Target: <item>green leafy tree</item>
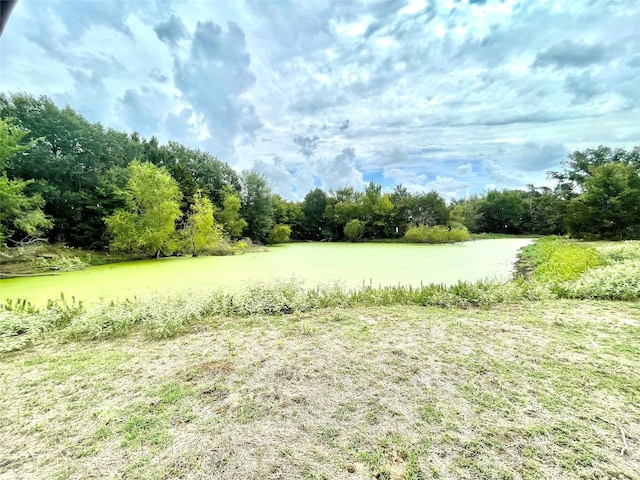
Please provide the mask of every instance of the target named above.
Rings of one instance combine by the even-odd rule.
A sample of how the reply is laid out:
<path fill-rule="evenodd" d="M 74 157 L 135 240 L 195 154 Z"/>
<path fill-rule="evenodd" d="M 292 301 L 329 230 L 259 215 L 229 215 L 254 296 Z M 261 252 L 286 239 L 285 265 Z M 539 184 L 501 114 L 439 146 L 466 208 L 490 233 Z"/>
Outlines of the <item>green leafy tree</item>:
<path fill-rule="evenodd" d="M 226 186 L 238 194 L 240 190 L 239 180 L 235 171 L 227 164 L 220 161 L 208 152 L 189 148 L 170 140 L 166 145 L 160 146 L 156 138 L 152 138 L 145 146 L 145 158 L 158 166 L 164 166 L 178 183 L 184 195 L 184 200 L 187 207 L 193 203 L 193 196 L 198 189 L 212 201 L 215 206 L 221 207 L 225 196 L 224 190 Z"/>
<path fill-rule="evenodd" d="M 388 194 L 382 194 L 380 185 L 370 182 L 365 189 L 364 193 L 361 198 L 361 218 L 365 223 L 365 231 L 368 238 L 380 238 L 385 236 L 385 227 L 390 219 L 391 213 L 393 209 L 393 205 Z"/>
<path fill-rule="evenodd" d="M 272 193 L 265 177 L 257 172 L 251 171 L 244 171 L 241 176 L 241 186 L 242 204 L 241 213 L 247 224 L 245 231 L 246 235 L 253 239 L 265 241 L 273 225 L 273 212 Z"/>
<path fill-rule="evenodd" d="M 477 195 L 475 195 L 468 198 L 454 200 L 450 209 L 450 223 L 458 223 L 464 225 L 471 233 L 478 233 L 482 231 L 483 215 L 480 208 L 483 201 L 483 198 Z"/>
<path fill-rule="evenodd" d="M 104 190 L 98 194 L 100 179 L 108 171 L 115 167 L 126 167 L 142 147 L 127 134 L 104 129 L 100 124 L 92 124 L 70 108 L 59 109 L 48 97 L 35 97 L 21 93 L 7 95 L 0 95 L 0 114 L 1 118 L 13 117 L 18 125 L 30 131 L 25 139 L 38 141 L 27 155 L 14 155 L 7 164 L 7 174 L 9 178 L 34 180 L 24 188 L 27 195 L 39 194 L 45 200 L 44 211 L 55 222 L 49 233 L 50 237 L 73 246 L 101 248 L 105 245 L 105 226 L 102 218 L 114 212 L 104 207 Z M 113 202 L 107 200 L 106 204 L 115 206 Z M 115 196 L 117 192 L 109 192 Z"/>
<path fill-rule="evenodd" d="M 158 257 L 163 253 L 171 253 L 174 247 L 175 223 L 180 217 L 179 200 L 183 197 L 176 182 L 164 168 L 159 168 L 152 164 L 147 162 L 134 161 L 128 166 L 129 178 L 124 194 L 128 197 L 128 208 L 119 210 L 104 219 L 112 239 L 111 246 L 114 250 L 129 252 L 136 252 L 141 251 Z"/>
<path fill-rule="evenodd" d="M 24 154 L 33 147 L 35 142 L 24 144 L 23 141 L 29 132 L 18 127 L 11 121 L 0 119 L 0 168 L 2 172 L 0 179 L 0 245 L 5 243 L 9 238 L 18 236 L 13 240 L 24 240 L 28 237 L 37 237 L 45 230 L 51 228 L 52 224 L 51 220 L 47 218 L 42 210 L 45 202 L 39 194 L 27 195 L 25 191 L 26 187 L 31 184 L 33 180 L 24 181 L 16 179 L 9 179 L 6 170 L 7 163 L 14 156 Z"/>
<path fill-rule="evenodd" d="M 312 240 L 318 240 L 322 238 L 322 232 L 325 227 L 325 210 L 327 206 L 327 196 L 322 189 L 316 188 L 305 196 L 302 206 L 304 217 L 302 224 L 304 232 L 304 238 Z"/>
<path fill-rule="evenodd" d="M 525 211 L 522 192 L 517 190 L 490 190 L 480 205 L 480 212 L 482 216 L 482 231 L 496 233 L 519 234 L 523 232 L 523 227 L 525 220 Z"/>
<path fill-rule="evenodd" d="M 330 197 L 327 198 L 327 206 L 325 210 L 325 223 L 329 225 L 333 236 L 339 239 L 344 238 L 344 226 L 352 219 L 361 219 L 363 216 L 362 193 L 357 191 L 352 187 L 345 186 L 336 190 L 335 192 L 330 192 Z"/>
<path fill-rule="evenodd" d="M 51 220 L 47 218 L 42 210 L 45 201 L 37 194 L 29 196 L 24 193 L 24 188 L 32 182 L 30 181 L 9 180 L 4 172 L 0 177 L 0 245 L 4 244 L 9 238 L 14 237 L 14 240 L 19 242 L 28 240 L 29 237 L 37 237 L 52 226 Z"/>
<path fill-rule="evenodd" d="M 529 190 L 523 193 L 523 202 L 525 212 L 523 226 L 523 232 L 544 235 L 562 235 L 566 233 L 564 222 L 568 202 L 562 199 L 557 193 L 546 187 L 536 188 L 532 185 L 529 185 Z"/>
<path fill-rule="evenodd" d="M 570 199 L 580 195 L 586 182 L 593 174 L 595 167 L 600 167 L 612 163 L 618 163 L 634 167 L 640 170 L 640 147 L 636 146 L 629 150 L 619 148 L 615 149 L 604 146 L 600 146 L 593 149 L 586 149 L 583 151 L 576 151 L 570 154 L 567 161 L 563 162 L 563 169 L 559 171 L 552 171 L 548 172 L 548 177 L 557 181 L 557 191 L 560 196 L 565 199 Z"/>
<path fill-rule="evenodd" d="M 240 238 L 244 229 L 247 227 L 247 223 L 244 219 L 240 217 L 241 201 L 239 195 L 234 192 L 229 186 L 225 186 L 223 190 L 224 198 L 222 202 L 222 208 L 218 210 L 217 215 L 218 220 L 222 223 L 225 232 L 231 239 Z"/>
<path fill-rule="evenodd" d="M 410 209 L 411 221 L 416 224 L 432 226 L 437 225 L 446 225 L 449 220 L 449 210 L 444 199 L 435 191 L 434 191 L 413 196 Z"/>
<path fill-rule="evenodd" d="M 601 238 L 627 239 L 640 238 L 640 169 L 633 165 L 621 163 L 609 163 L 589 168 L 589 177 L 584 181 L 582 194 L 572 200 L 568 206 L 567 225 L 570 233 L 575 236 L 593 236 Z"/>
<path fill-rule="evenodd" d="M 222 227 L 214 221 L 214 208 L 212 202 L 199 191 L 196 191 L 193 198 L 193 203 L 190 207 L 185 223 L 180 233 L 184 249 L 194 257 L 206 250 L 215 247 L 222 238 Z"/>
<path fill-rule="evenodd" d="M 393 206 L 393 207 L 389 215 L 387 226 L 387 236 L 391 238 L 399 238 L 403 236 L 407 229 L 410 222 L 410 212 L 412 197 L 411 195 L 405 187 L 401 185 L 397 185 L 390 196 L 390 200 Z"/>
<path fill-rule="evenodd" d="M 365 222 L 355 219 L 353 219 L 347 223 L 344 228 L 344 233 L 345 237 L 351 241 L 359 241 L 362 237 L 365 231 Z"/>
<path fill-rule="evenodd" d="M 270 244 L 278 244 L 285 243 L 289 242 L 291 231 L 291 227 L 288 225 L 275 225 L 272 229 L 269 235 L 268 242 Z"/>

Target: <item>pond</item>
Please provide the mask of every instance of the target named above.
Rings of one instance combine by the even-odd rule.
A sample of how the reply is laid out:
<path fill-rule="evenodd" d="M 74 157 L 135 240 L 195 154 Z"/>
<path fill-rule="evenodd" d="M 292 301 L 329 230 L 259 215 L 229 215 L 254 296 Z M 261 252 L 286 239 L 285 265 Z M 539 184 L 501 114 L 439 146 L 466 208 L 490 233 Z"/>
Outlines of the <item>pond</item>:
<path fill-rule="evenodd" d="M 100 300 L 122 299 L 147 293 L 203 286 L 233 291 L 253 282 L 296 277 L 307 287 L 337 282 L 347 287 L 409 285 L 436 283 L 452 284 L 460 281 L 475 281 L 483 279 L 506 280 L 510 278 L 519 250 L 530 243 L 531 239 L 514 238 L 481 240 L 449 245 L 393 244 L 367 243 L 295 243 L 271 247 L 265 252 L 253 252 L 238 256 L 220 257 L 171 258 L 104 265 L 73 272 L 65 272 L 57 275 L 0 280 L 0 299 L 25 299 L 42 306 L 49 298 L 59 298 L 61 293 L 91 303 Z"/>

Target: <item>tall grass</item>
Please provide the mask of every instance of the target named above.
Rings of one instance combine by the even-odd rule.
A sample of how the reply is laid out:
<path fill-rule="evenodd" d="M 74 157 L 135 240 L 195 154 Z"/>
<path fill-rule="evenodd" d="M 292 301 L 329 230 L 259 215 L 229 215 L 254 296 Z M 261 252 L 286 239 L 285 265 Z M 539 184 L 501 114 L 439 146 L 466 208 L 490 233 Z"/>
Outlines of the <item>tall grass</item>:
<path fill-rule="evenodd" d="M 501 283 L 490 282 L 460 283 L 450 286 L 431 284 L 420 287 L 402 286 L 376 288 L 368 286 L 352 290 L 336 284 L 306 290 L 298 279 L 287 279 L 265 284 L 256 284 L 239 293 L 204 290 L 176 291 L 169 294 L 156 294 L 123 301 L 100 304 L 89 309 L 80 308 L 63 310 L 52 303 L 48 308 L 31 312 L 8 310 L 0 313 L 0 351 L 18 350 L 32 344 L 37 337 L 52 330 L 60 330 L 70 339 L 89 339 L 94 340 L 125 336 L 138 326 L 149 338 L 168 338 L 185 331 L 192 325 L 212 316 L 239 317 L 254 315 L 284 315 L 330 307 L 409 305 L 468 308 L 489 306 L 504 302 L 547 297 L 546 289 L 520 281 Z"/>

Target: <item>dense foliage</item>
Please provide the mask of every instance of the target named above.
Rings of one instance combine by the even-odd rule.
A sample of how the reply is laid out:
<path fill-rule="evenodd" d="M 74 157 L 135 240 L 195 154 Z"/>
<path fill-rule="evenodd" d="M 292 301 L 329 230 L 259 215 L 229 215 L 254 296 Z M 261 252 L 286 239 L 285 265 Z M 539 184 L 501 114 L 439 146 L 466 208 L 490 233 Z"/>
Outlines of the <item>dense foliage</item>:
<path fill-rule="evenodd" d="M 411 243 L 430 243 L 434 244 L 453 243 L 469 240 L 470 237 L 466 227 L 449 228 L 439 225 L 433 226 L 421 225 L 409 228 L 405 234 L 405 239 Z"/>
<path fill-rule="evenodd" d="M 600 147 L 572 153 L 560 171 L 548 172 L 556 184 L 555 188 L 529 186 L 526 190 L 495 190 L 447 203 L 437 192 L 411 193 L 400 184 L 388 193 L 372 181 L 360 192 L 349 186 L 327 191 L 317 188 L 307 194 L 302 202 L 290 202 L 273 193 L 267 178 L 251 170 L 240 174 L 210 154 L 172 142 L 161 145 L 156 138 L 146 139 L 91 123 L 69 107 L 60 110 L 49 98 L 18 93 L 0 96 L 0 243 L 11 247 L 39 236 L 74 247 L 144 252 L 153 255 L 182 251 L 194 254 L 207 250 L 201 243 L 217 241 L 224 235 L 230 242 L 246 236 L 261 242 L 273 242 L 274 225 L 288 226 L 291 240 L 318 240 L 415 239 L 418 232 L 443 233 L 464 239 L 467 235 L 459 232 L 553 235 L 569 235 L 579 238 L 627 239 L 640 238 L 640 146 L 629 150 Z M 160 183 L 149 176 L 143 186 L 143 170 L 159 175 Z"/>

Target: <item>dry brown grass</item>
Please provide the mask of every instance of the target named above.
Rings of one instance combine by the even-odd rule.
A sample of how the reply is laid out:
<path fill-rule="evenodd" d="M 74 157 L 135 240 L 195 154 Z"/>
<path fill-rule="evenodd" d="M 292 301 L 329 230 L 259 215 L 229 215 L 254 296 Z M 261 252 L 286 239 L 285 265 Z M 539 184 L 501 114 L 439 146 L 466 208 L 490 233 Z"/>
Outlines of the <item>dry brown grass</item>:
<path fill-rule="evenodd" d="M 177 339 L 153 342 L 138 336 L 109 342 L 63 343 L 49 340 L 31 350 L 0 357 L 0 479 L 107 478 L 261 479 L 266 478 L 389 479 L 456 478 L 640 478 L 640 304 L 555 301 L 546 303 L 503 305 L 491 310 L 453 310 L 406 307 L 327 310 L 293 316 L 210 320 Z"/>

